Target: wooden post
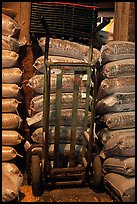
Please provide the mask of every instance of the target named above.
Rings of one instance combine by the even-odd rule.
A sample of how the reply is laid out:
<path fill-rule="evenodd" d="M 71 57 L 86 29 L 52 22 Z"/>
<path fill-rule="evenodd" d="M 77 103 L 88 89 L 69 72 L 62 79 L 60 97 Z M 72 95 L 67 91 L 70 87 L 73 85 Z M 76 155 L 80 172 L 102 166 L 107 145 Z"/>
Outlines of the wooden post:
<path fill-rule="evenodd" d="M 130 4 L 132 2 L 115 2 L 114 19 L 114 38 L 112 39 L 116 40 L 127 41 L 130 39 L 128 39 L 129 29 L 129 20 Z"/>

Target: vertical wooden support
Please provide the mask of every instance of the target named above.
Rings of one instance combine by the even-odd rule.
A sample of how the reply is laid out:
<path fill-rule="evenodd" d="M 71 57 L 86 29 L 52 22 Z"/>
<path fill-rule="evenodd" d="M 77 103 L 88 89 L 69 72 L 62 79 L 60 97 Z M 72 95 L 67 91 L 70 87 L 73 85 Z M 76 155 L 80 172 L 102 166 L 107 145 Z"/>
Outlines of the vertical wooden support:
<path fill-rule="evenodd" d="M 128 36 L 129 16 L 130 6 L 130 2 L 115 2 L 114 19 L 114 37 L 113 39 L 115 40 L 128 41 Z"/>

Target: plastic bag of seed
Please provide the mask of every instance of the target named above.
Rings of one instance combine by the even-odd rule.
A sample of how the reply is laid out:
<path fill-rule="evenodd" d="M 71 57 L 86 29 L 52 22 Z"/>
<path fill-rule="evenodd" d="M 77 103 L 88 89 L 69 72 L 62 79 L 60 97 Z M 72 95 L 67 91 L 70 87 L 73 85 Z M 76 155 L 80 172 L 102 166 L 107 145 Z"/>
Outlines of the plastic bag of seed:
<path fill-rule="evenodd" d="M 16 41 L 16 39 L 9 36 L 2 35 L 2 50 L 8 50 L 16 52 L 19 52 L 19 43 L 17 39 Z"/>
<path fill-rule="evenodd" d="M 19 56 L 16 52 L 8 50 L 2 50 L 2 68 L 4 68 L 15 67 L 17 64 Z"/>
<path fill-rule="evenodd" d="M 14 130 L 2 130 L 2 145 L 7 145 L 12 146 L 20 144 L 24 138 L 20 135 L 21 134 Z"/>
<path fill-rule="evenodd" d="M 40 112 L 34 115 L 30 118 L 29 117 L 26 119 L 29 126 L 37 127 L 37 128 L 42 126 L 43 124 L 43 111 Z M 66 126 L 70 126 L 72 122 L 72 109 L 64 109 L 62 110 L 61 111 L 61 125 Z M 83 126 L 84 122 L 85 114 L 85 110 L 81 109 L 78 109 L 77 120 L 77 124 L 79 127 Z M 52 111 L 50 111 L 49 119 L 50 123 L 50 125 L 55 125 L 56 120 L 55 115 L 56 111 L 54 110 Z M 88 117 L 89 115 L 88 122 L 90 121 L 91 114 L 89 111 Z"/>
<path fill-rule="evenodd" d="M 20 26 L 17 21 L 16 21 L 9 16 L 4 14 L 2 14 L 2 35 L 11 36 L 15 36 L 20 30 Z"/>
<path fill-rule="evenodd" d="M 97 134 L 97 138 L 98 136 L 99 141 L 101 141 L 104 146 L 108 140 L 111 138 L 120 136 L 121 137 L 128 136 L 126 137 L 131 136 L 135 137 L 135 128 L 122 129 L 114 130 L 109 130 L 108 128 L 105 128 L 101 129 Z"/>
<path fill-rule="evenodd" d="M 31 78 L 30 78 L 28 82 L 28 86 L 32 88 L 33 90 L 34 91 L 40 94 L 44 93 L 43 92 L 44 86 L 44 75 L 42 74 L 38 74 L 40 75 L 35 75 Z M 73 92 L 74 84 L 74 75 L 70 74 L 65 74 L 67 75 L 63 75 L 62 80 L 62 92 Z M 56 87 L 57 75 L 55 74 L 51 74 L 51 81 L 50 79 L 51 83 L 50 85 L 51 87 L 51 92 L 56 92 Z M 83 80 L 81 77 L 80 80 L 80 91 L 82 92 L 86 92 L 86 80 Z"/>
<path fill-rule="evenodd" d="M 2 112 L 5 113 L 3 112 L 8 113 L 17 113 L 18 111 L 18 107 L 21 102 L 14 98 L 2 98 Z"/>
<path fill-rule="evenodd" d="M 2 71 L 2 83 L 4 83 L 9 84 L 7 83 L 12 84 L 12 83 L 20 85 L 22 80 L 22 76 L 23 72 L 18 68 L 7 68 L 9 69 L 3 68 Z"/>
<path fill-rule="evenodd" d="M 20 116 L 14 113 L 2 113 L 2 129 L 8 130 L 13 129 L 14 129 L 14 130 L 19 128 L 22 127 L 23 120 L 22 120 Z"/>
<path fill-rule="evenodd" d="M 134 42 L 124 41 L 111 41 L 109 42 L 105 45 L 103 47 L 102 54 L 101 52 L 101 56 L 102 62 L 101 60 L 102 65 L 106 64 L 106 63 L 115 61 L 125 59 L 135 59 L 135 44 Z"/>
<path fill-rule="evenodd" d="M 96 103 L 96 113 L 99 114 L 103 114 L 113 112 L 117 112 L 130 111 L 134 111 L 135 109 L 135 92 L 123 93 L 122 93 L 118 92 L 120 93 L 115 93 L 108 96 L 107 96 Z"/>
<path fill-rule="evenodd" d="M 97 95 L 98 100 L 100 100 L 105 97 L 114 93 L 122 92 L 124 93 L 135 92 L 135 75 L 129 75 L 131 76 L 126 76 L 111 78 L 107 78 L 102 81 L 99 87 Z"/>
<path fill-rule="evenodd" d="M 43 95 L 40 95 L 33 97 L 30 102 L 30 109 L 34 112 L 38 112 L 43 111 Z M 71 108 L 72 110 L 73 102 L 73 93 L 62 93 L 62 109 Z M 56 109 L 56 94 L 52 93 L 54 94 L 50 94 L 50 108 L 52 109 Z M 86 99 L 82 98 L 81 94 L 78 94 L 78 108 L 85 108 L 85 100 Z"/>
<path fill-rule="evenodd" d="M 71 127 L 67 126 L 61 126 L 60 129 L 60 143 L 61 143 L 65 144 L 70 143 L 71 131 Z M 43 133 L 43 129 L 44 128 L 40 127 L 38 128 L 32 133 L 31 137 L 33 141 L 38 143 L 42 143 Z M 83 131 L 82 127 L 77 127 L 76 130 L 76 144 L 78 144 L 82 145 L 82 139 L 84 135 L 83 136 Z M 49 141 L 50 143 L 54 143 L 55 135 L 55 126 L 50 126 L 49 129 Z"/>
<path fill-rule="evenodd" d="M 124 134 L 126 135 L 118 135 L 109 139 L 105 144 L 103 148 L 103 151 L 106 158 L 116 156 L 121 156 L 126 157 L 124 156 L 130 157 L 134 157 L 135 155 L 135 136 L 133 135 L 128 135 Z M 128 129 L 127 130 L 128 132 Z"/>
<path fill-rule="evenodd" d="M 130 128 L 134 128 L 135 126 L 135 111 L 131 111 L 127 112 L 122 112 L 112 113 L 108 113 L 103 115 L 99 118 L 97 120 L 97 124 L 101 125 L 101 124 L 108 128 L 110 130 Z"/>
<path fill-rule="evenodd" d="M 53 63 L 56 62 L 60 62 L 69 63 L 67 62 L 72 63 L 80 63 L 84 62 L 83 60 L 75 59 L 67 57 L 57 56 L 50 56 L 49 54 L 48 59 L 48 61 Z M 40 56 L 42 57 L 37 58 L 34 63 L 33 66 L 33 67 L 41 73 L 44 73 L 44 66 L 45 68 L 44 61 L 44 56 Z"/>
<path fill-rule="evenodd" d="M 88 54 L 89 52 L 89 48 L 88 46 L 66 40 L 56 39 L 51 38 L 49 44 L 49 55 L 55 55 L 65 57 L 76 58 L 74 59 L 85 60 L 83 61 L 88 62 L 88 58 L 89 58 Z M 100 51 L 94 48 L 93 49 L 93 58 L 92 60 L 93 64 L 97 62 L 99 59 L 101 55 L 100 56 Z M 39 44 L 44 54 L 45 50 L 45 42 L 46 38 L 44 37 L 43 37 L 39 39 Z"/>
<path fill-rule="evenodd" d="M 123 59 L 125 60 L 120 60 L 112 62 L 110 62 L 106 64 L 99 70 L 98 74 L 100 78 L 100 80 L 102 80 L 106 78 L 111 78 L 125 76 L 134 75 L 135 73 L 135 59 Z"/>
<path fill-rule="evenodd" d="M 104 174 L 111 173 L 111 172 L 113 173 L 117 173 L 127 176 L 135 176 L 135 157 L 128 157 L 112 156 L 114 157 L 110 157 L 106 159 L 103 163 L 102 167 Z"/>
<path fill-rule="evenodd" d="M 135 202 L 135 177 L 130 177 L 124 176 L 120 174 L 114 173 L 109 173 L 105 175 L 104 180 L 104 185 L 108 192 L 119 202 Z"/>
<path fill-rule="evenodd" d="M 21 88 L 22 87 L 20 87 L 16 84 L 2 84 L 2 98 L 15 98 L 21 100 L 22 98 L 22 96 L 20 92 Z"/>
<path fill-rule="evenodd" d="M 24 157 L 22 155 L 18 154 L 14 147 L 8 146 L 2 146 L 2 162 L 13 160 L 15 157 L 16 159 L 16 156 Z"/>

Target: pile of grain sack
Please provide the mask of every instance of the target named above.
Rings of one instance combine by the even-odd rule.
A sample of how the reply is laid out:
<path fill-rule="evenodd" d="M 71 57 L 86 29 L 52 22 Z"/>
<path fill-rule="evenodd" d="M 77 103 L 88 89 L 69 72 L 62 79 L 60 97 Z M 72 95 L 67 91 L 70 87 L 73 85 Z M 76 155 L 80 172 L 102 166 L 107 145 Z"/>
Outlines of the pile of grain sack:
<path fill-rule="evenodd" d="M 101 67 L 98 71 L 98 78 L 99 82 L 98 93 L 98 98 L 96 106 L 96 113 L 98 116 L 97 122 L 98 132 L 97 134 L 99 139 L 103 145 L 103 149 L 101 153 L 102 157 L 104 158 L 103 163 L 104 184 L 107 190 L 121 201 L 126 202 L 131 202 L 135 201 L 135 43 L 131 42 L 119 41 L 111 41 L 105 45 L 101 54 L 102 61 L 101 62 Z"/>
<path fill-rule="evenodd" d="M 20 156 L 16 150 L 16 146 L 20 144 L 24 137 L 19 133 L 19 129 L 21 128 L 23 121 L 19 114 L 18 110 L 21 104 L 22 96 L 20 92 L 21 88 L 22 76 L 23 73 L 19 67 L 18 69 L 18 63 L 19 53 L 18 55 L 20 45 L 18 40 L 15 36 L 19 33 L 20 27 L 18 23 L 8 15 L 2 14 L 2 201 L 5 202 L 11 201 L 17 197 L 18 197 L 19 191 L 20 186 L 23 180 L 23 177 L 15 161 L 16 156 Z"/>
<path fill-rule="evenodd" d="M 42 143 L 43 119 L 43 99 L 44 77 L 44 55 L 43 55 L 36 59 L 33 65 L 35 72 L 34 76 L 28 81 L 28 85 L 32 88 L 33 92 L 33 97 L 30 103 L 30 117 L 27 118 L 27 122 L 29 126 L 33 127 L 34 129 L 31 136 L 32 140 L 37 143 Z M 73 99 L 74 77 L 74 73 L 68 73 L 63 74 L 62 79 L 62 96 L 61 119 L 61 126 L 60 135 L 61 151 L 69 151 L 70 145 L 71 125 L 72 115 Z M 83 45 L 65 40 L 51 38 L 49 45 L 49 55 L 48 60 L 51 62 L 63 62 L 68 63 L 66 62 L 76 63 L 87 62 L 88 58 L 88 46 Z M 56 94 L 56 87 L 57 75 L 62 71 L 58 67 L 51 71 L 51 77 L 50 110 L 49 120 L 50 122 L 50 126 L 49 130 L 50 134 L 50 143 L 52 144 L 54 143 L 55 127 Z M 76 144 L 81 148 L 82 140 L 82 130 L 81 126 L 83 126 L 84 122 L 84 111 L 85 113 L 84 106 L 85 101 L 84 94 L 86 90 L 86 78 L 80 77 L 80 93 L 78 97 L 79 102 L 78 107 L 81 111 L 78 111 L 78 119 L 79 127 L 76 132 L 77 138 Z M 44 54 L 45 52 L 45 38 L 39 38 L 39 44 Z M 100 52 L 94 48 L 93 57 L 94 63 L 98 60 L 100 56 Z M 53 145 L 50 145 L 50 150 L 53 151 Z"/>

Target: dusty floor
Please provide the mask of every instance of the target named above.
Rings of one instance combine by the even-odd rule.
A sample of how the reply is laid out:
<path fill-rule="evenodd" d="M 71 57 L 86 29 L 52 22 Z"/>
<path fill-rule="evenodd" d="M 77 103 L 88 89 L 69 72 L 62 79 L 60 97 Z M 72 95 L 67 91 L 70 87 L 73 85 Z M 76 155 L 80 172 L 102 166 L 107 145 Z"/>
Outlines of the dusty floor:
<path fill-rule="evenodd" d="M 106 191 L 103 185 L 101 184 L 98 188 L 94 189 L 89 188 L 88 186 L 84 186 L 80 187 L 81 186 L 71 187 L 64 187 L 66 186 L 61 187 L 48 189 L 44 189 L 43 192 L 42 196 L 38 197 L 33 196 L 32 191 L 31 185 L 29 185 L 25 182 L 26 183 L 23 183 L 20 189 L 20 202 L 116 202 Z"/>

